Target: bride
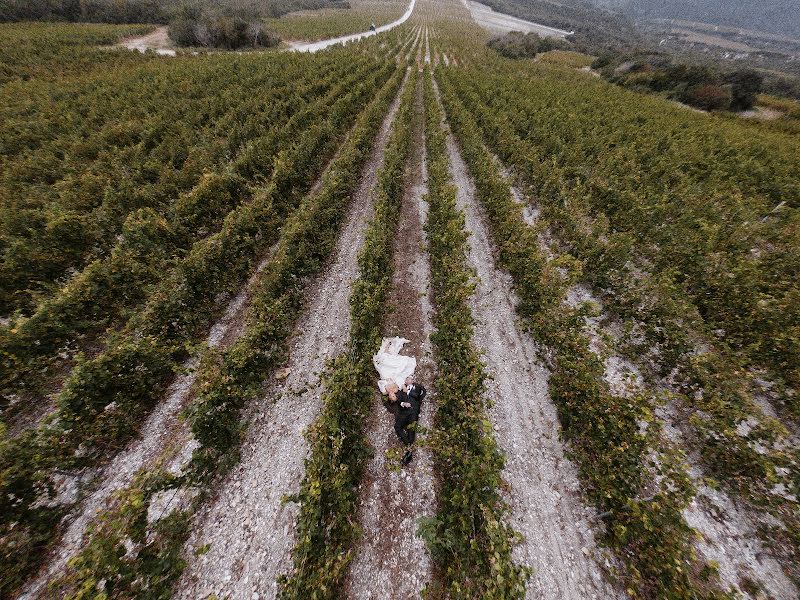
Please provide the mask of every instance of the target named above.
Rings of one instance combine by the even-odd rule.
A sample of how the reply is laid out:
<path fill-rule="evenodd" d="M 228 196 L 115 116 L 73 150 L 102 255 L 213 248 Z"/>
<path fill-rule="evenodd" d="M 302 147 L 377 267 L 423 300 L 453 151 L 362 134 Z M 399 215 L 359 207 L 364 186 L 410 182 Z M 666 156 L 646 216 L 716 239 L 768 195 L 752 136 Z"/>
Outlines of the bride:
<path fill-rule="evenodd" d="M 409 356 L 401 355 L 400 351 L 409 340 L 399 337 L 384 338 L 378 353 L 373 356 L 373 363 L 379 374 L 378 386 L 382 394 L 388 394 L 387 388 L 388 384 L 402 385 L 408 376 L 413 375 L 416 367 L 416 358 Z"/>

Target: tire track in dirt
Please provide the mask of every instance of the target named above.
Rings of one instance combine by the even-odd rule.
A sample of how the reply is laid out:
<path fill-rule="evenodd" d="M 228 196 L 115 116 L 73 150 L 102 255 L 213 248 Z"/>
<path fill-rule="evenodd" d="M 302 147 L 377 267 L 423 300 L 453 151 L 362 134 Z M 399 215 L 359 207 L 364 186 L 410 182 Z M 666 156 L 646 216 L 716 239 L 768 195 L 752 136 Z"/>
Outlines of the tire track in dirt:
<path fill-rule="evenodd" d="M 510 276 L 496 268 L 485 218 L 477 203 L 475 188 L 452 134 L 448 130 L 448 149 L 453 180 L 457 187 L 457 204 L 464 212 L 470 237 L 469 263 L 476 271 L 479 281 L 470 303 L 476 322 L 474 343 L 485 350 L 484 361 L 492 380 L 487 385 L 488 396 L 495 401 L 489 412 L 497 441 L 507 460 L 503 474 L 508 487 L 505 496 L 511 508 L 511 525 L 525 537 L 512 553 L 518 564 L 533 567 L 533 573 L 528 585 L 527 598 L 558 600 L 601 600 L 620 597 L 606 581 L 599 563 L 600 557 L 589 522 L 593 512 L 582 502 L 576 470 L 566 457 L 558 435 L 560 427 L 555 408 L 549 397 L 547 383 L 549 374 L 537 358 L 537 346 L 530 336 L 521 332 L 515 313 L 516 300 Z"/>
<path fill-rule="evenodd" d="M 277 577 L 290 568 L 297 506 L 282 502 L 284 495 L 296 492 L 302 478 L 307 445 L 303 434 L 319 412 L 321 395 L 320 376 L 327 362 L 343 350 L 350 331 L 349 304 L 350 291 L 358 273 L 357 257 L 372 210 L 372 191 L 382 164 L 391 126 L 398 109 L 402 86 L 382 126 L 366 166 L 328 268 L 310 284 L 307 293 L 307 307 L 294 332 L 290 343 L 289 376 L 282 382 L 270 381 L 271 388 L 248 408 L 249 431 L 241 449 L 241 460 L 222 483 L 219 492 L 199 513 L 185 547 L 185 555 L 188 565 L 176 588 L 174 598 L 206 598 L 212 595 L 234 598 L 274 598 L 277 593 Z M 201 547 L 205 548 L 203 553 L 194 552 Z"/>
<path fill-rule="evenodd" d="M 361 487 L 359 521 L 364 531 L 345 586 L 345 596 L 354 599 L 418 598 L 431 576 L 431 560 L 423 540 L 416 535 L 418 518 L 432 516 L 435 511 L 435 484 L 431 452 L 425 447 L 415 449 L 413 461 L 403 469 L 385 455 L 389 449 L 402 447 L 393 430 L 394 418 L 382 406 L 383 397 L 376 394 L 372 409 L 366 423 L 367 436 L 375 454 L 367 467 Z M 413 152 L 406 169 L 406 186 L 393 251 L 393 286 L 388 295 L 388 314 L 384 326 L 386 336 L 400 336 L 409 339 L 403 353 L 418 357 L 416 379 L 427 387 L 428 393 L 421 412 L 420 426 L 430 430 L 435 407 L 431 402 L 434 394 L 430 384 L 435 379 L 430 335 L 433 330 L 430 294 L 430 267 L 424 239 L 424 225 L 427 220 L 427 205 L 425 201 L 427 171 L 423 152 Z M 413 145 L 417 148 L 425 148 L 422 112 L 422 79 L 418 83 L 413 126 Z"/>

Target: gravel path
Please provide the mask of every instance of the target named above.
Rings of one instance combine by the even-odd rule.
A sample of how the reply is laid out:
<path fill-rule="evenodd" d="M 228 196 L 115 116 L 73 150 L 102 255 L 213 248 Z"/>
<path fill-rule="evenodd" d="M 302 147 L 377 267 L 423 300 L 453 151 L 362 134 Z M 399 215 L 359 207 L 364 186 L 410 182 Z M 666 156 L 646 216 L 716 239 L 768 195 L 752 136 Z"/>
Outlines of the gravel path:
<path fill-rule="evenodd" d="M 224 481 L 217 495 L 198 515 L 185 548 L 188 566 L 178 584 L 174 598 L 196 599 L 214 596 L 236 598 L 275 598 L 277 591 L 276 578 L 290 568 L 297 506 L 281 502 L 284 496 L 296 492 L 302 478 L 307 446 L 303 434 L 319 412 L 321 391 L 318 379 L 327 362 L 343 350 L 350 331 L 349 306 L 350 291 L 357 276 L 357 257 L 372 210 L 371 193 L 381 166 L 391 124 L 399 105 L 399 93 L 383 124 L 335 249 L 332 265 L 309 287 L 307 307 L 299 322 L 290 345 L 289 374 L 285 381 L 273 383 L 272 388 L 249 408 L 247 417 L 250 421 L 249 432 L 241 450 L 241 460 Z M 196 554 L 195 550 L 204 546 L 207 552 Z"/>
<path fill-rule="evenodd" d="M 428 448 L 415 449 L 413 461 L 400 470 L 395 460 L 387 460 L 388 449 L 401 447 L 393 430 L 393 417 L 382 407 L 382 396 L 376 394 L 372 410 L 366 424 L 367 437 L 376 454 L 368 465 L 361 488 L 359 518 L 364 534 L 352 565 L 344 596 L 354 599 L 394 599 L 419 598 L 431 575 L 431 562 L 424 541 L 416 535 L 417 519 L 435 514 L 435 488 L 432 460 Z M 422 196 L 427 192 L 424 153 L 416 152 L 411 157 L 406 173 L 406 187 L 394 249 L 393 287 L 388 300 L 389 313 L 385 325 L 385 336 L 401 336 L 410 340 L 402 352 L 418 358 L 416 379 L 428 389 L 420 419 L 420 426 L 430 430 L 435 409 L 435 395 L 431 386 L 434 376 L 430 335 L 432 331 L 432 310 L 429 293 L 430 272 L 423 227 L 427 219 L 427 205 Z M 421 80 L 417 92 L 417 111 L 414 117 L 414 146 L 425 148 L 422 114 Z"/>
<path fill-rule="evenodd" d="M 407 21 L 413 12 L 415 6 L 416 0 L 411 0 L 409 6 L 403 15 L 399 19 L 384 25 L 378 27 L 373 31 L 368 31 L 315 42 L 289 42 L 289 51 L 306 52 L 313 53 L 338 44 L 345 44 L 367 38 L 392 29 Z"/>
<path fill-rule="evenodd" d="M 195 446 L 186 422 L 178 417 L 191 399 L 197 371 L 190 370 L 187 374 L 179 375 L 168 389 L 166 399 L 151 412 L 142 428 L 140 436 L 119 453 L 102 469 L 90 471 L 74 476 L 61 475 L 58 482 L 61 500 L 73 502 L 79 498 L 82 489 L 95 484 L 96 488 L 79 506 L 68 525 L 47 566 L 24 589 L 19 598 L 24 600 L 49 596 L 45 590 L 48 582 L 61 575 L 69 559 L 79 551 L 84 541 L 86 528 L 100 512 L 111 507 L 114 494 L 128 486 L 139 471 L 175 454 L 181 459 L 177 462 L 173 459 L 169 464 L 171 470 L 176 473 L 187 463 Z M 241 330 L 240 324 L 249 301 L 251 291 L 259 274 L 269 260 L 270 251 L 237 296 L 230 301 L 223 315 L 211 328 L 206 343 L 212 348 L 224 347 L 231 343 Z M 183 366 L 193 370 L 197 363 L 193 360 Z"/>
<path fill-rule="evenodd" d="M 619 597 L 605 580 L 598 562 L 600 558 L 589 523 L 592 512 L 583 504 L 575 468 L 565 457 L 559 437 L 559 422 L 547 388 L 548 373 L 537 359 L 535 342 L 518 327 L 514 308 L 516 301 L 509 276 L 494 266 L 493 251 L 484 217 L 475 197 L 475 188 L 451 133 L 448 144 L 453 180 L 457 187 L 457 204 L 465 213 L 467 230 L 471 232 L 469 262 L 476 270 L 479 282 L 470 304 L 476 321 L 475 344 L 485 349 L 484 361 L 492 379 L 488 385 L 488 396 L 496 402 L 489 413 L 498 442 L 507 459 L 504 477 L 509 486 L 506 498 L 512 509 L 512 524 L 526 539 L 513 550 L 516 562 L 534 568 L 528 586 L 527 598 L 562 600 L 602 600 Z"/>

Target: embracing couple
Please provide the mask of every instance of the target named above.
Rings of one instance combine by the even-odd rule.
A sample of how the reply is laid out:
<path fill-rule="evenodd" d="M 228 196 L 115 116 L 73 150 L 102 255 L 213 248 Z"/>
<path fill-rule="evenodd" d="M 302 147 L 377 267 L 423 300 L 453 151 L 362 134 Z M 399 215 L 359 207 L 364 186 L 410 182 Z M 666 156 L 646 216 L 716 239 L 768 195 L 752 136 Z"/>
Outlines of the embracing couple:
<path fill-rule="evenodd" d="M 406 376 L 403 388 L 392 382 L 386 386 L 387 398 L 384 402 L 385 408 L 394 415 L 394 429 L 398 437 L 406 448 L 401 463 L 406 466 L 412 459 L 412 453 L 409 447 L 413 444 L 416 438 L 416 423 L 418 422 L 422 404 L 426 394 L 424 386 L 417 384 L 412 376 Z"/>
<path fill-rule="evenodd" d="M 413 375 L 416 368 L 416 357 L 400 354 L 403 347 L 409 340 L 401 337 L 383 338 L 379 352 L 373 356 L 373 363 L 379 375 L 378 386 L 382 394 L 386 395 L 384 405 L 389 412 L 394 415 L 394 430 L 406 449 L 402 461 L 402 465 L 406 465 L 412 460 L 411 446 L 416 438 L 416 424 L 419 418 L 422 403 L 426 393 L 425 388 L 415 382 Z M 402 387 L 398 385 L 402 381 Z"/>

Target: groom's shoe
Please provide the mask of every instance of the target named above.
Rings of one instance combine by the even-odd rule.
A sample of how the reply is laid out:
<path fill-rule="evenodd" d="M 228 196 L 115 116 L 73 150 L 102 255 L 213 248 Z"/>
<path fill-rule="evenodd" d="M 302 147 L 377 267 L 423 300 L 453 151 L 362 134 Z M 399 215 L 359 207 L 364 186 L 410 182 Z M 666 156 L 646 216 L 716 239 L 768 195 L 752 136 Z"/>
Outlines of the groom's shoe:
<path fill-rule="evenodd" d="M 411 450 L 407 450 L 403 456 L 401 461 L 404 466 L 409 464 L 411 461 L 413 457 Z"/>

